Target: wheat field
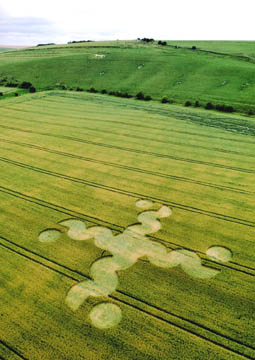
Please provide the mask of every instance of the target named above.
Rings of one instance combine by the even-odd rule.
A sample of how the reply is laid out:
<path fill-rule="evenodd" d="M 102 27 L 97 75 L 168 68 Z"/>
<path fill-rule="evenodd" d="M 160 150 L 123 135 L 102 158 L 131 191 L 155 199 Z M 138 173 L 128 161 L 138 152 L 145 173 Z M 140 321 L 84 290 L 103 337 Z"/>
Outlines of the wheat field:
<path fill-rule="evenodd" d="M 6 100 L 2 103 L 0 117 L 0 172 L 0 260 L 2 272 L 0 290 L 1 304 L 0 359 L 87 359 L 164 359 L 255 359 L 254 255 L 255 225 L 254 218 L 255 202 L 254 198 L 255 166 L 254 158 L 253 121 L 232 116 L 152 103 L 148 103 L 93 94 L 62 91 L 48 91 Z"/>

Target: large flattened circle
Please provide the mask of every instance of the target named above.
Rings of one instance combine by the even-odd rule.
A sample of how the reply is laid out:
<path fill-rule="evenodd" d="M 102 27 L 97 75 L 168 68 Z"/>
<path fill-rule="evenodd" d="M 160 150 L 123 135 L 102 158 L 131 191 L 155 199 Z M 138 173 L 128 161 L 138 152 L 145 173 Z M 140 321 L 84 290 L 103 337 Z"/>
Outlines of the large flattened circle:
<path fill-rule="evenodd" d="M 149 200 L 143 199 L 139 200 L 136 203 L 136 207 L 137 207 L 144 210 L 150 209 L 153 205 L 153 202 Z"/>
<path fill-rule="evenodd" d="M 100 304 L 95 306 L 90 313 L 90 319 L 93 325 L 98 328 L 101 329 L 108 329 L 119 324 L 121 320 L 122 316 L 121 310 L 117 305 L 109 303 L 102 303 Z"/>
<path fill-rule="evenodd" d="M 42 231 L 39 235 L 39 241 L 45 243 L 49 243 L 57 241 L 60 237 L 61 236 L 61 232 L 59 230 L 55 229 L 49 229 Z"/>
<path fill-rule="evenodd" d="M 215 261 L 225 262 L 229 262 L 232 258 L 233 256 L 232 252 L 228 248 L 221 246 L 211 246 L 206 252 L 207 256 L 211 259 Z"/>

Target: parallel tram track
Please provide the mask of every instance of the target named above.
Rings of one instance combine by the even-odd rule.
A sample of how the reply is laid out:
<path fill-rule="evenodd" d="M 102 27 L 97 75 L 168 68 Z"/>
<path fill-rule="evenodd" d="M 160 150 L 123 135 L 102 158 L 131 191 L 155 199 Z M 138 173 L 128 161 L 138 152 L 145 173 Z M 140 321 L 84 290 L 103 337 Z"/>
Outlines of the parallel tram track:
<path fill-rule="evenodd" d="M 84 143 L 105 148 L 121 150 L 122 151 L 140 154 L 153 156 L 157 158 L 165 158 L 169 159 L 188 163 L 192 163 L 201 165 L 205 165 L 217 168 L 221 168 L 235 171 L 239 172 L 255 174 L 255 170 L 229 166 L 216 163 L 209 162 L 186 158 L 157 153 L 148 151 L 135 149 L 114 145 L 102 143 L 69 136 L 52 134 L 39 132 L 30 130 L 24 130 L 20 128 L 6 126 L 4 125 L 0 125 L 1 128 L 28 133 L 42 135 L 52 137 L 69 140 L 77 142 Z"/>
<path fill-rule="evenodd" d="M 139 193 L 131 192 L 127 190 L 121 189 L 98 183 L 74 177 L 44 169 L 36 167 L 9 159 L 8 158 L 0 157 L 0 161 L 19 167 L 27 169 L 36 172 L 41 173 L 58 178 L 61 178 L 73 182 L 78 183 L 96 188 L 104 189 L 104 190 L 120 194 L 129 196 L 135 198 L 139 197 L 140 198 L 148 199 L 154 201 L 176 208 L 190 212 L 197 213 L 214 218 L 234 223 L 240 224 L 245 226 L 255 228 L 255 223 L 248 220 L 234 217 L 223 214 L 210 211 L 179 203 L 174 202 L 167 200 L 144 194 Z"/>
<path fill-rule="evenodd" d="M 118 233 L 124 232 L 125 227 L 94 217 L 61 206 L 18 192 L 17 191 L 0 186 L 0 192 L 4 193 L 8 195 L 40 206 L 63 214 L 72 217 L 77 218 L 88 221 L 92 224 L 103 226 L 105 226 Z M 179 244 L 169 241 L 155 237 L 156 236 L 149 235 L 149 238 L 162 243 L 170 249 L 183 248 L 198 253 L 203 257 L 201 258 L 212 265 L 216 265 L 214 261 L 208 259 L 204 253 L 198 250 L 183 246 Z M 255 274 L 248 271 L 250 270 L 254 272 L 255 268 L 250 267 L 239 263 L 230 262 L 229 264 L 217 264 L 218 266 L 240 272 L 246 275 L 255 276 Z M 233 267 L 232 265 L 237 266 L 239 267 Z"/>
<path fill-rule="evenodd" d="M 89 162 L 100 164 L 112 167 L 126 170 L 141 173 L 143 173 L 163 178 L 167 178 L 179 181 L 187 182 L 203 186 L 224 190 L 245 194 L 255 195 L 255 192 L 249 191 L 243 189 L 237 188 L 221 185 L 200 181 L 193 179 L 172 175 L 159 172 L 152 171 L 145 169 L 123 165 L 116 163 L 91 158 L 69 153 L 51 149 L 44 147 L 28 143 L 24 143 L 0 138 L 0 142 L 12 144 L 23 147 L 28 148 L 39 150 L 58 155 L 72 158 L 84 161 Z"/>
<path fill-rule="evenodd" d="M 229 352 L 251 360 L 255 360 L 255 347 L 223 334 L 197 322 L 159 307 L 124 291 L 119 290 L 109 298 L 164 323 L 221 348 Z M 0 161 L 36 172 L 77 183 L 136 198 L 149 199 L 182 210 L 199 214 L 249 227 L 255 227 L 255 222 L 190 206 L 151 196 L 133 192 L 78 178 L 40 168 L 3 157 L 0 157 Z M 138 168 L 77 155 L 65 152 L 50 149 L 46 147 L 4 139 L 0 139 L 3 142 L 38 150 L 58 155 L 104 165 L 129 171 L 201 185 L 225 191 L 254 195 L 255 192 L 191 179 Z M 70 136 L 51 134 L 1 125 L 0 127 L 12 130 L 69 140 L 110 149 L 114 149 L 137 154 L 149 155 L 158 158 L 165 158 L 173 160 L 225 169 L 244 173 L 255 174 L 255 170 L 229 166 L 216 163 L 180 157 L 99 142 L 81 139 Z M 0 236 L 0 246 L 4 249 L 46 268 L 77 283 L 82 279 L 91 279 L 84 273 L 73 269 L 64 264 L 48 258 L 17 243 Z M 43 200 L 0 186 L 0 192 L 61 213 L 69 216 L 83 219 L 98 225 L 104 224 L 111 229 L 120 233 L 124 230 L 123 226 L 117 225 Z M 232 262 L 228 264 L 217 264 L 218 268 L 225 267 L 233 271 L 239 272 L 244 275 L 255 276 L 251 271 L 255 270 L 251 267 Z M 235 151 L 216 148 L 210 149 L 205 146 L 192 146 L 196 148 L 238 155 L 244 155 Z M 150 235 L 150 238 L 163 243 L 170 249 L 184 246 L 168 241 Z M 139 135 L 132 136 L 125 134 L 120 135 L 141 140 L 153 141 L 164 144 L 170 144 L 168 141 L 147 138 Z M 23 360 L 29 360 L 19 353 L 4 341 L 0 340 L 1 344 Z M 118 136 L 118 132 L 76 126 L 75 128 L 104 132 Z M 195 251 L 201 255 L 203 261 L 215 266 L 213 261 L 207 259 L 203 252 Z M 162 130 L 157 127 L 135 124 L 129 124 L 133 126 Z M 195 135 L 184 131 L 170 130 L 172 132 Z M 51 125 L 69 127 L 69 125 L 62 125 L 47 123 Z M 113 123 L 126 124 L 122 122 L 107 121 Z M 252 154 L 247 156 L 253 158 Z M 5 360 L 1 355 L 0 359 Z M 179 144 L 171 142 L 175 145 Z"/>
<path fill-rule="evenodd" d="M 134 138 L 140 140 L 147 141 L 152 142 L 150 141 L 156 142 L 161 144 L 183 145 L 178 142 L 175 142 L 170 139 L 168 140 L 161 140 L 153 138 L 143 136 L 139 135 L 119 133 L 115 131 L 105 130 L 107 129 L 101 130 L 96 128 L 85 126 L 78 126 L 56 123 L 38 121 L 34 120 L 22 119 L 15 117 L 15 119 L 22 121 L 20 122 L 25 122 L 41 124 L 46 124 L 52 126 L 64 127 L 81 130 L 81 129 L 90 130 L 95 132 L 111 134 L 113 135 L 126 137 L 132 139 Z M 231 150 L 225 150 L 221 148 L 209 148 L 205 146 L 199 145 L 188 145 L 191 147 L 197 149 L 201 149 L 209 151 L 218 152 L 228 154 L 239 155 L 254 158 L 254 155 L 249 154 L 245 154 L 237 151 Z M 105 124 L 110 123 L 122 125 L 128 125 L 132 127 L 147 128 L 152 128 L 147 126 L 136 124 L 128 124 L 124 122 L 118 121 L 105 120 L 93 119 L 89 119 L 90 121 L 97 122 L 101 122 Z M 167 132 L 174 133 L 179 133 L 183 134 L 183 132 L 177 130 L 171 129 Z M 154 129 L 157 129 L 161 131 L 166 131 L 166 129 L 153 128 Z M 79 119 L 76 117 L 70 116 L 69 119 Z M 191 133 L 192 135 L 200 136 L 197 134 Z M 18 111 L 18 109 L 10 109 L 13 110 Z M 26 112 L 23 109 L 22 112 Z M 199 135 L 202 137 L 204 137 L 203 135 Z"/>
<path fill-rule="evenodd" d="M 153 318 L 175 327 L 194 336 L 211 343 L 226 350 L 244 357 L 251 360 L 255 359 L 249 355 L 234 349 L 228 345 L 223 344 L 217 340 L 216 341 L 204 335 L 200 334 L 193 329 L 186 328 L 185 325 L 177 323 L 179 319 L 183 323 L 192 327 L 198 328 L 209 333 L 214 336 L 219 337 L 233 344 L 237 344 L 244 347 L 249 351 L 255 351 L 255 348 L 249 345 L 213 330 L 213 329 L 207 327 L 184 317 L 167 311 L 159 307 L 149 303 L 139 298 L 133 296 L 122 291 L 116 290 L 117 296 L 111 295 L 108 297 L 118 302 L 141 312 Z M 68 275 L 64 271 L 60 271 L 34 258 L 0 242 L 1 247 L 27 259 L 27 260 L 35 262 L 37 264 L 47 268 L 47 269 L 58 273 L 59 275 L 64 276 L 71 280 L 78 282 L 81 280 L 77 277 Z M 90 279 L 90 276 L 72 269 L 62 264 L 27 249 L 1 236 L 0 235 L 0 240 L 8 243 L 29 253 L 69 271 L 83 277 L 83 279 Z M 131 298 L 139 304 L 135 305 L 118 297 L 119 294 L 130 300 Z M 161 312 L 161 316 L 142 308 L 145 305 L 151 308 L 149 309 Z M 163 317 L 163 314 L 168 315 L 177 321 L 175 322 Z M 25 358 L 21 357 L 23 360 L 29 360 Z"/>

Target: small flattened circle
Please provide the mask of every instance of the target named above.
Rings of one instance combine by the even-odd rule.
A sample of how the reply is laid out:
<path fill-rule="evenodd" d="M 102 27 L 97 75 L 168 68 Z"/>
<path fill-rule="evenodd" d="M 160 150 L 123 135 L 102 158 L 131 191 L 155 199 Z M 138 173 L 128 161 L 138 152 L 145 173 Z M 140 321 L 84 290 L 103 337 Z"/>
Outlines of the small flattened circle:
<path fill-rule="evenodd" d="M 90 319 L 93 325 L 98 328 L 101 329 L 107 329 L 117 325 L 120 323 L 122 316 L 121 310 L 117 305 L 109 303 L 102 303 L 100 304 L 95 306 L 90 313 Z"/>
<path fill-rule="evenodd" d="M 228 262 L 232 259 L 233 255 L 231 251 L 227 248 L 220 246 L 213 246 L 209 248 L 208 249 L 206 252 L 207 255 L 211 260 L 223 262 Z"/>
<path fill-rule="evenodd" d="M 158 210 L 157 215 L 160 219 L 161 218 L 169 217 L 172 213 L 173 212 L 171 208 L 170 210 L 170 208 L 166 206 L 163 206 Z"/>
<path fill-rule="evenodd" d="M 144 210 L 150 209 L 153 205 L 153 202 L 149 200 L 145 200 L 141 199 L 140 201 L 139 199 L 136 203 L 136 207 L 137 207 Z"/>
<path fill-rule="evenodd" d="M 57 241 L 60 237 L 62 232 L 56 229 L 48 229 L 43 231 L 39 234 L 39 240 L 40 242 L 49 243 Z"/>
<path fill-rule="evenodd" d="M 71 228 L 77 231 L 80 231 L 86 229 L 86 226 L 84 222 L 80 220 L 76 219 L 70 219 L 62 221 L 59 224 L 66 227 Z"/>

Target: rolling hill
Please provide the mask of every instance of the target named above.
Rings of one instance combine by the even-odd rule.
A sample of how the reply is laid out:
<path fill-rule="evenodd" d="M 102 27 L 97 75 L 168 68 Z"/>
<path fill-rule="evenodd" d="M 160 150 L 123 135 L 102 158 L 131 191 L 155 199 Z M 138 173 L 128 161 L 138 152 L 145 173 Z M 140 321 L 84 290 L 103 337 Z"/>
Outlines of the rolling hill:
<path fill-rule="evenodd" d="M 20 81 L 30 81 L 38 90 L 53 89 L 63 84 L 67 89 L 79 87 L 85 89 L 93 87 L 97 90 L 120 91 L 135 95 L 140 91 L 156 100 L 160 100 L 165 96 L 177 103 L 183 104 L 188 100 L 194 103 L 197 99 L 203 106 L 207 103 L 231 105 L 239 112 L 255 111 L 254 99 L 255 93 L 255 82 L 253 42 L 245 42 L 241 44 L 232 42 L 201 42 L 201 44 L 197 42 L 168 42 L 168 46 L 159 46 L 156 42 L 149 44 L 138 41 L 115 41 L 111 42 L 94 42 L 34 47 L 0 54 L 0 76 L 14 77 Z M 200 47 L 195 50 L 190 49 L 191 43 Z M 180 48 L 175 48 L 174 44 L 185 46 Z M 101 57 L 96 55 L 105 55 Z"/>

